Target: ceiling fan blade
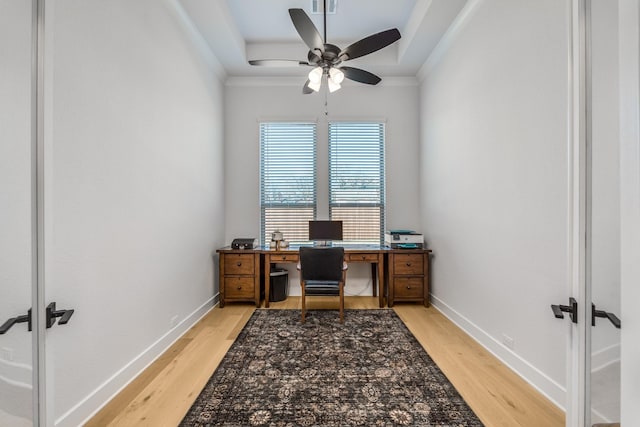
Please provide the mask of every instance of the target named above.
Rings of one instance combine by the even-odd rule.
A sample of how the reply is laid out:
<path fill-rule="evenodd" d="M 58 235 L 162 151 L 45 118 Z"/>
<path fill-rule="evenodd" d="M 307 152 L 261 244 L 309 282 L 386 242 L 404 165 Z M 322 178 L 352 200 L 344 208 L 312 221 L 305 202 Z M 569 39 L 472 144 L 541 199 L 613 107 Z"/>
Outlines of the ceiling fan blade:
<path fill-rule="evenodd" d="M 343 66 L 339 68 L 344 74 L 346 78 L 362 83 L 373 85 L 378 84 L 381 80 L 381 78 L 367 71 L 358 68 Z"/>
<path fill-rule="evenodd" d="M 377 33 L 360 40 L 343 49 L 339 56 L 341 60 L 345 61 L 366 55 L 381 49 L 393 43 L 401 38 L 400 32 L 395 28 Z"/>
<path fill-rule="evenodd" d="M 311 89 L 308 85 L 310 82 L 310 80 L 307 80 L 304 85 L 302 90 L 303 94 L 310 94 L 314 93 L 313 89 Z"/>
<path fill-rule="evenodd" d="M 311 50 L 319 50 L 320 52 L 324 52 L 324 43 L 320 34 L 311 20 L 303 9 L 289 9 L 289 13 L 292 21 L 299 35 Z"/>
<path fill-rule="evenodd" d="M 279 67 L 290 67 L 307 66 L 312 64 L 303 61 L 291 60 L 268 59 L 266 60 L 252 60 L 248 61 L 250 65 L 260 66 Z"/>

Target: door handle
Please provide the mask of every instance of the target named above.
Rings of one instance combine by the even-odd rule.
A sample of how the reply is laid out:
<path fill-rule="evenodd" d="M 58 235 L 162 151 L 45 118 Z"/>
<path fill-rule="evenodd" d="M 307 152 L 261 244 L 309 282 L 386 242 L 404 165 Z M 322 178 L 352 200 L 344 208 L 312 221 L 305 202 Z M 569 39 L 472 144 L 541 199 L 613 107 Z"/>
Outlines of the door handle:
<path fill-rule="evenodd" d="M 577 315 L 578 307 L 577 301 L 572 297 L 569 298 L 570 305 L 566 306 L 567 305 L 550 305 L 555 317 L 562 319 L 564 318 L 563 312 L 569 313 L 571 319 L 573 323 L 577 323 L 577 319 L 578 319 Z"/>
<path fill-rule="evenodd" d="M 608 318 L 608 319 L 616 328 L 621 329 L 621 322 L 619 318 L 615 314 L 608 312 L 600 310 L 596 310 L 596 306 L 592 302 L 592 326 L 596 326 L 596 317 L 604 318 Z"/>
<path fill-rule="evenodd" d="M 31 314 L 31 309 L 29 309 L 26 315 L 17 316 L 9 319 L 0 327 L 0 334 L 5 334 L 14 324 L 19 323 L 24 323 L 24 322 L 28 323 L 28 331 L 32 331 Z"/>
<path fill-rule="evenodd" d="M 56 310 L 56 302 L 52 302 L 47 306 L 46 311 L 46 327 L 49 328 L 53 326 L 56 322 L 56 318 L 60 317 L 58 324 L 61 325 L 67 324 L 74 312 L 74 309 L 62 310 Z"/>
<path fill-rule="evenodd" d="M 49 328 L 55 324 L 56 318 L 60 318 L 58 324 L 63 325 L 69 321 L 74 312 L 74 309 L 62 310 L 56 310 L 56 302 L 51 302 L 46 309 L 46 327 Z M 28 323 L 28 331 L 32 331 L 32 323 L 31 308 L 26 315 L 17 316 L 9 319 L 3 324 L 0 327 L 0 335 L 5 333 L 13 326 L 17 323 Z"/>

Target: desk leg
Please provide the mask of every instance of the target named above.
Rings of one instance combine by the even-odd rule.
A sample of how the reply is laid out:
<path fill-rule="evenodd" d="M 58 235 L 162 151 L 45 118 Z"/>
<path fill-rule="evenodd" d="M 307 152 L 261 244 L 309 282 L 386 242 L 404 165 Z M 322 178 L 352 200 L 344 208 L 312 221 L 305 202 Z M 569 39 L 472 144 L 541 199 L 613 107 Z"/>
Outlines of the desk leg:
<path fill-rule="evenodd" d="M 223 251 L 219 257 L 219 279 L 218 277 L 219 283 L 219 307 L 222 308 L 225 306 L 225 286 L 224 275 L 225 255 Z"/>
<path fill-rule="evenodd" d="M 385 284 L 384 261 L 384 255 L 380 253 L 379 258 L 377 265 L 378 273 L 378 283 L 379 287 L 378 291 L 379 301 L 379 308 L 383 308 L 385 304 Z"/>
<path fill-rule="evenodd" d="M 261 304 L 261 280 L 260 275 L 261 275 L 260 271 L 261 265 L 260 263 L 261 257 L 260 253 L 256 252 L 254 255 L 254 291 L 255 301 L 256 308 L 259 308 Z"/>
<path fill-rule="evenodd" d="M 270 274 L 271 266 L 270 255 L 266 253 L 265 258 L 264 268 L 265 294 L 265 308 L 269 308 L 270 285 Z"/>
<path fill-rule="evenodd" d="M 372 287 L 372 296 L 374 297 L 378 296 L 377 289 L 377 264 L 379 263 L 371 263 L 371 267 Z"/>

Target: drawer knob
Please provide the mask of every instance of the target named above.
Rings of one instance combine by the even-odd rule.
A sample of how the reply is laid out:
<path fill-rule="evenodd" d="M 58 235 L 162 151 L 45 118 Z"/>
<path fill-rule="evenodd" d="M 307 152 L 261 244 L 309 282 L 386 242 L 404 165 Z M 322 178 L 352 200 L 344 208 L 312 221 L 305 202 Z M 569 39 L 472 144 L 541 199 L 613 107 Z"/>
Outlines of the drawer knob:
<path fill-rule="evenodd" d="M 283 256 L 282 259 L 285 260 L 288 258 L 285 256 Z"/>
<path fill-rule="evenodd" d="M 236 264 L 239 268 L 242 264 L 241 262 L 237 262 Z"/>
<path fill-rule="evenodd" d="M 407 262 L 406 265 L 406 266 L 410 267 L 408 266 L 411 266 L 411 262 Z"/>
<path fill-rule="evenodd" d="M 407 289 L 411 289 L 411 286 L 406 286 Z"/>
<path fill-rule="evenodd" d="M 242 286 L 237 286 L 237 290 L 241 290 L 242 288 Z"/>
<path fill-rule="evenodd" d="M 361 260 L 365 260 L 366 257 L 364 256 L 360 257 L 363 259 Z"/>

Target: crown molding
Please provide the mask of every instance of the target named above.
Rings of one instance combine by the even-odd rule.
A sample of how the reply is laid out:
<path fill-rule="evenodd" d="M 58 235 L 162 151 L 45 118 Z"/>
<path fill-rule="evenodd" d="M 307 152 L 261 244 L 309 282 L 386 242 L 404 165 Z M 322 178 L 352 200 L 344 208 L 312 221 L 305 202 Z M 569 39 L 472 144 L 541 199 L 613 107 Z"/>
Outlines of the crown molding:
<path fill-rule="evenodd" d="M 422 1 L 417 1 L 410 15 L 409 19 L 402 32 L 402 37 L 398 42 L 398 58 L 402 58 L 406 53 L 410 45 L 413 43 L 422 23 L 430 9 L 433 2 L 432 0 L 426 0 Z"/>

